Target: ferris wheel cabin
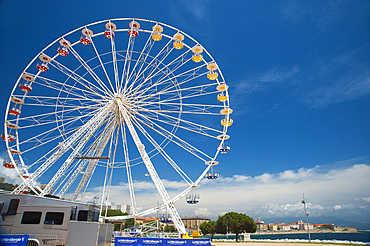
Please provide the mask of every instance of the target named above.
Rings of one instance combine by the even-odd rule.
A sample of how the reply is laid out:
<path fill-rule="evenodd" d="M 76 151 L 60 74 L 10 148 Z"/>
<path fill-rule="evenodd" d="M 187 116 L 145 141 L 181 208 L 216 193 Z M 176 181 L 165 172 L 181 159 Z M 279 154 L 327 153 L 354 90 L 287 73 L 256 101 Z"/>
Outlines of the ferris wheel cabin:
<path fill-rule="evenodd" d="M 7 134 L 7 138 L 6 138 L 4 133 L 1 134 L 1 139 L 3 139 L 5 141 L 11 142 L 15 140 L 15 136 L 10 134 Z"/>
<path fill-rule="evenodd" d="M 189 204 L 195 204 L 199 203 L 200 197 L 200 195 L 198 194 L 189 194 L 187 195 L 186 196 L 186 202 Z"/>

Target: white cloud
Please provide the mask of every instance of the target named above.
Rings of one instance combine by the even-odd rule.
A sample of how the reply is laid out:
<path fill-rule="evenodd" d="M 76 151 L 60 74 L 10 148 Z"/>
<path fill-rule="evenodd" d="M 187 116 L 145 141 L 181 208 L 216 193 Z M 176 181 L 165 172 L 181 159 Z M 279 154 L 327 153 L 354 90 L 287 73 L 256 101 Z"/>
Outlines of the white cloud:
<path fill-rule="evenodd" d="M 4 158 L 0 157 L 0 176 L 5 178 L 5 181 L 6 183 L 19 184 L 21 180 L 20 179 L 18 176 L 18 173 L 13 169 L 6 168 L 3 166 Z"/>
<path fill-rule="evenodd" d="M 211 216 L 213 213 L 212 212 L 207 209 L 209 208 L 199 208 L 195 210 L 194 209 L 194 214 L 197 216 Z"/>
<path fill-rule="evenodd" d="M 275 174 L 267 173 L 254 177 L 250 177 L 246 178 L 242 181 L 232 178 L 224 178 L 213 182 L 215 183 L 206 182 L 199 190 L 201 197 L 199 205 L 206 207 L 214 214 L 219 214 L 224 211 L 234 211 L 248 213 L 262 217 L 302 216 L 303 206 L 301 202 L 303 192 L 305 194 L 307 207 L 312 216 L 328 215 L 334 215 L 340 206 L 340 210 L 349 214 L 354 214 L 361 211 L 369 214 L 369 207 L 364 205 L 364 201 L 370 200 L 368 198 L 369 192 L 367 188 L 369 185 L 370 165 L 362 164 L 355 165 L 330 169 L 318 166 L 314 168 L 308 169 L 288 170 L 284 172 Z M 192 213 L 191 208 L 181 207 L 185 213 Z M 359 202 L 355 203 L 356 198 L 361 198 Z"/>
<path fill-rule="evenodd" d="M 214 181 L 205 180 L 200 183 L 200 188 L 193 191 L 200 196 L 200 202 L 196 205 L 190 205 L 186 203 L 185 198 L 181 199 L 175 204 L 181 216 L 206 216 L 214 219 L 219 215 L 231 211 L 245 213 L 256 218 L 260 217 L 265 219 L 277 217 L 293 217 L 302 218 L 303 214 L 302 193 L 305 194 L 307 209 L 311 217 L 328 216 L 349 216 L 360 219 L 369 215 L 370 192 L 369 188 L 370 165 L 365 164 L 347 165 L 339 165 L 317 166 L 313 168 L 302 168 L 295 170 L 288 170 L 278 173 L 266 173 L 253 177 L 241 174 L 230 177 L 220 178 Z M 135 182 L 135 194 L 138 212 L 155 207 L 161 199 L 150 181 Z M 131 204 L 126 182 L 111 187 L 109 195 L 112 204 Z M 163 180 L 168 189 L 169 194 L 172 198 L 185 188 L 182 182 Z M 101 193 L 103 187 L 97 187 L 89 190 L 84 197 L 84 201 L 93 201 L 94 197 Z M 97 200 L 100 202 L 101 197 Z"/>
<path fill-rule="evenodd" d="M 365 202 L 370 203 L 370 197 L 365 197 L 363 198 L 360 199 Z"/>

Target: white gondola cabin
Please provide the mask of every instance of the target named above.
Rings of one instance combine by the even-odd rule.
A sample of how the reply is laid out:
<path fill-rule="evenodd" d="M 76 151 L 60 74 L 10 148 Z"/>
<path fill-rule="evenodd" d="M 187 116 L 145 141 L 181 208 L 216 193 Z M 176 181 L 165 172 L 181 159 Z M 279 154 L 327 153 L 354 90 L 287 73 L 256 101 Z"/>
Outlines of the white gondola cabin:
<path fill-rule="evenodd" d="M 114 23 L 108 22 L 108 24 L 107 22 L 105 26 L 106 28 L 106 29 L 104 33 L 104 36 L 109 39 L 115 38 L 113 37 L 115 36 L 114 32 L 116 29 L 116 25 Z"/>
<path fill-rule="evenodd" d="M 186 195 L 186 200 L 188 204 L 195 204 L 199 203 L 200 197 L 200 195 L 198 194 L 192 194 L 194 193 Z"/>
<path fill-rule="evenodd" d="M 15 116 L 16 116 L 20 115 L 21 111 L 20 109 L 13 107 L 13 108 L 9 110 L 9 114 Z"/>
<path fill-rule="evenodd" d="M 224 126 L 231 126 L 233 123 L 233 118 L 232 120 L 229 116 L 228 120 L 225 116 L 225 118 L 221 120 L 221 125 Z"/>
<path fill-rule="evenodd" d="M 139 31 L 140 25 L 138 22 L 134 21 L 131 21 L 129 25 L 131 29 L 130 29 L 128 33 L 129 33 L 130 37 L 134 37 L 134 38 L 138 36 L 139 34 L 138 29 Z"/>
<path fill-rule="evenodd" d="M 203 52 L 203 48 L 200 46 L 197 45 L 192 48 L 192 52 L 194 53 L 192 56 L 192 60 L 197 63 L 201 62 L 203 59 L 203 57 L 201 53 Z"/>
<path fill-rule="evenodd" d="M 207 70 L 208 68 L 209 72 L 207 72 L 207 78 L 211 80 L 216 80 L 218 77 L 218 73 L 216 71 L 218 68 L 217 64 L 215 62 L 211 62 L 207 64 Z"/>
<path fill-rule="evenodd" d="M 91 42 L 89 37 L 85 36 L 81 36 L 80 41 L 83 45 L 89 45 Z"/>
<path fill-rule="evenodd" d="M 220 147 L 220 153 L 225 154 L 228 152 L 229 152 L 230 148 L 229 144 L 225 142 L 223 142 L 223 143 Z"/>
<path fill-rule="evenodd" d="M 39 64 L 39 62 L 36 67 L 39 71 L 44 72 L 48 71 L 49 70 L 48 65 L 49 64 L 42 62 L 44 63 Z"/>
<path fill-rule="evenodd" d="M 109 39 L 115 38 L 114 37 L 115 35 L 113 31 L 107 30 L 104 32 L 104 36 Z"/>
<path fill-rule="evenodd" d="M 210 171 L 207 173 L 206 174 L 206 178 L 210 180 L 215 180 L 219 177 L 219 173 L 216 171 L 212 171 L 214 170 Z"/>
<path fill-rule="evenodd" d="M 185 36 L 180 33 L 176 33 L 178 34 L 175 34 L 173 38 L 174 40 L 173 47 L 178 50 L 182 49 L 184 45 L 183 43 L 184 37 Z"/>
<path fill-rule="evenodd" d="M 3 161 L 3 165 L 5 168 L 14 169 L 16 164 L 17 167 L 19 164 L 18 162 L 15 162 L 15 166 L 11 161 L 12 160 L 5 160 Z"/>
<path fill-rule="evenodd" d="M 19 87 L 22 91 L 26 92 L 30 92 L 32 89 L 32 88 L 31 84 L 27 82 L 24 82 L 20 84 Z"/>
<path fill-rule="evenodd" d="M 8 140 L 6 141 L 10 142 L 14 141 L 16 137 L 14 135 L 8 134 L 7 133 L 7 138 L 6 138 L 4 133 L 1 134 L 1 139 L 5 140 L 4 141 Z"/>
<path fill-rule="evenodd" d="M 58 47 L 58 50 L 57 51 L 59 55 L 63 56 L 67 56 L 69 54 L 68 49 L 67 47 Z"/>
<path fill-rule="evenodd" d="M 221 94 L 218 94 L 217 99 L 218 100 L 221 102 L 223 102 L 227 101 L 228 98 L 226 94 L 225 96 L 222 92 Z"/>
<path fill-rule="evenodd" d="M 157 24 L 156 25 L 152 27 L 153 31 L 152 38 L 154 41 L 160 41 L 162 38 L 162 34 L 161 34 L 163 31 L 163 27 Z"/>
<path fill-rule="evenodd" d="M 91 37 L 93 36 L 93 32 L 90 30 L 86 28 L 85 28 L 81 31 L 83 35 L 82 37 L 81 35 L 80 42 L 84 45 L 89 45 L 91 42 Z"/>

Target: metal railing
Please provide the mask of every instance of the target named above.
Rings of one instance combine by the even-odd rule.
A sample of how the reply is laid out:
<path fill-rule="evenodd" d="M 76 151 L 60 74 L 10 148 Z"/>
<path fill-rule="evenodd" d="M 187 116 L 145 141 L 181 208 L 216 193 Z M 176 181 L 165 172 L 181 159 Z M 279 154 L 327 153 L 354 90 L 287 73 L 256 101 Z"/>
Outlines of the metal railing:
<path fill-rule="evenodd" d="M 59 239 L 57 235 L 45 234 L 29 234 L 29 239 L 27 245 L 28 246 L 43 246 L 45 245 L 56 246 L 59 241 Z M 31 244 L 28 244 L 29 243 Z"/>

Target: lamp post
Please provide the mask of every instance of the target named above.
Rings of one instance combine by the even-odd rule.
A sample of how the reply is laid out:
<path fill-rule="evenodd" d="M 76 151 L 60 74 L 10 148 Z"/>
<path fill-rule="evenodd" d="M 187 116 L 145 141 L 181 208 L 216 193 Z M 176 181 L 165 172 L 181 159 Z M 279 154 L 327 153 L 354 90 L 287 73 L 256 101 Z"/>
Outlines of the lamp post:
<path fill-rule="evenodd" d="M 309 242 L 311 242 L 310 232 L 309 229 L 308 217 L 309 213 L 308 215 L 306 208 L 306 204 L 304 196 L 304 195 L 303 193 L 303 198 L 302 202 L 304 205 L 305 216 L 306 218 L 307 227 Z"/>

